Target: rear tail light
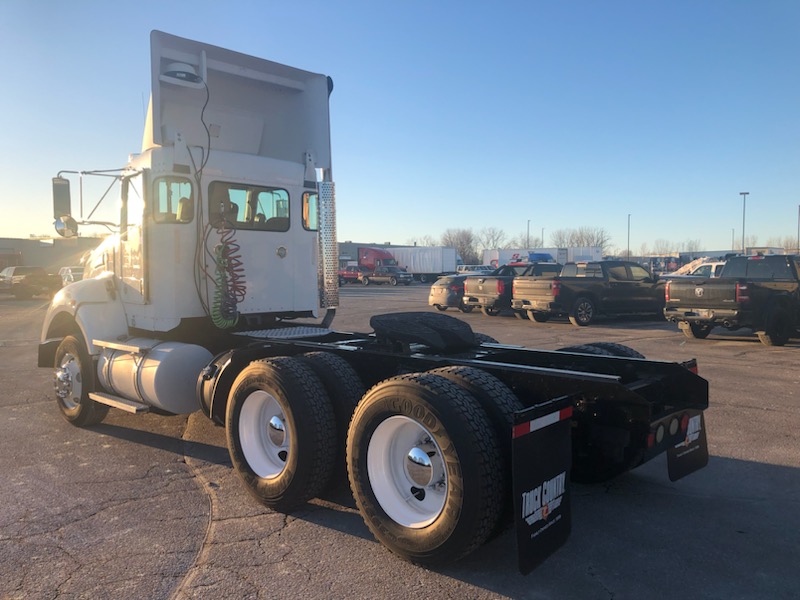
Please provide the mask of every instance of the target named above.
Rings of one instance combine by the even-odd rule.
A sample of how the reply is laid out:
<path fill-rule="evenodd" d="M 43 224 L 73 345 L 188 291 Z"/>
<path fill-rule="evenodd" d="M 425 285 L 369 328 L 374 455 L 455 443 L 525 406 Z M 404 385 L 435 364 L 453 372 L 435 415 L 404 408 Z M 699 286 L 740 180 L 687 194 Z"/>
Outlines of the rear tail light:
<path fill-rule="evenodd" d="M 665 301 L 668 302 L 670 301 L 670 281 L 667 281 L 665 285 Z"/>
<path fill-rule="evenodd" d="M 459 293 L 460 292 L 462 288 L 456 284 L 451 284 L 449 287 L 450 291 L 457 293 Z"/>
<path fill-rule="evenodd" d="M 553 281 L 551 284 L 551 288 L 552 296 L 555 298 L 559 296 L 561 288 L 561 283 L 558 281 Z"/>
<path fill-rule="evenodd" d="M 498 279 L 497 282 L 496 289 L 497 287 L 497 293 L 501 295 L 504 293 L 505 286 L 505 282 L 502 280 Z"/>
<path fill-rule="evenodd" d="M 688 431 L 689 417 L 686 413 L 681 417 L 680 424 L 680 428 L 681 432 L 685 434 Z"/>
<path fill-rule="evenodd" d="M 735 290 L 735 299 L 737 303 L 745 303 L 749 301 L 749 291 L 747 283 L 737 283 Z"/>

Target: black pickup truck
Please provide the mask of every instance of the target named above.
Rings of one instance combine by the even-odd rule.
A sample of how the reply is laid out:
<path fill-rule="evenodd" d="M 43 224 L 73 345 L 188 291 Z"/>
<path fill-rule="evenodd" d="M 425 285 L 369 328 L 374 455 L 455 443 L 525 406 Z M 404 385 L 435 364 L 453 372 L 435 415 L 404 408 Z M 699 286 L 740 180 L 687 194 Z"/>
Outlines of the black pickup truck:
<path fill-rule="evenodd" d="M 532 321 L 544 322 L 553 316 L 568 316 L 573 325 L 588 326 L 598 314 L 616 314 L 651 313 L 660 315 L 664 305 L 664 283 L 639 264 L 626 261 L 598 261 L 590 262 L 567 263 L 558 277 L 552 279 L 537 277 L 517 277 L 513 285 L 512 308 L 518 312 L 526 312 Z"/>
<path fill-rule="evenodd" d="M 468 276 L 464 283 L 464 290 L 463 305 L 474 308 L 479 307 L 484 314 L 490 316 L 496 316 L 504 309 L 511 309 L 512 285 L 515 277 L 524 275 L 535 276 L 541 276 L 548 280 L 559 273 L 563 266 L 554 262 L 532 262 L 530 263 L 514 263 L 502 266 L 487 275 L 478 275 Z"/>
<path fill-rule="evenodd" d="M 740 256 L 729 259 L 718 278 L 690 278 L 670 280 L 666 286 L 664 314 L 667 319 L 676 323 L 688 338 L 705 339 L 714 327 L 718 326 L 733 330 L 743 328 L 753 329 L 763 344 L 771 346 L 784 344 L 797 334 L 797 327 L 800 322 L 800 256 L 782 255 Z"/>
<path fill-rule="evenodd" d="M 18 299 L 29 299 L 37 295 L 53 296 L 62 286 L 62 278 L 58 275 L 48 273 L 43 267 L 33 266 L 10 266 L 0 271 L 0 292 L 12 293 Z"/>

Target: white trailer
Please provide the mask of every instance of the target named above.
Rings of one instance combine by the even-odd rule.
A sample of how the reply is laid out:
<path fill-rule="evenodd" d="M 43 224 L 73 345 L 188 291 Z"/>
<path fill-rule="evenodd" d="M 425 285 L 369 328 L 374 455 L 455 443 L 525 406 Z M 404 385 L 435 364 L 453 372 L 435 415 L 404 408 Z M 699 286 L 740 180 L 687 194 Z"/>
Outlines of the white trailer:
<path fill-rule="evenodd" d="M 398 266 L 404 268 L 413 275 L 415 279 L 424 283 L 434 281 L 440 276 L 455 273 L 457 268 L 457 253 L 455 248 L 438 246 L 426 247 L 421 246 L 407 247 L 398 247 L 393 246 L 384 248 L 396 258 Z"/>

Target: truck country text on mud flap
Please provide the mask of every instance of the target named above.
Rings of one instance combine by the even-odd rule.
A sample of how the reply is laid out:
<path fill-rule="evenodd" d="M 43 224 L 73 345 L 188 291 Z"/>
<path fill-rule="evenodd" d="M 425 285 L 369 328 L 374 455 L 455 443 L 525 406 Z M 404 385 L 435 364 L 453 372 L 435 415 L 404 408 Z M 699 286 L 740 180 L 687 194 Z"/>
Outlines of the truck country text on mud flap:
<path fill-rule="evenodd" d="M 141 151 L 118 171 L 63 171 L 52 181 L 56 231 L 67 237 L 94 223 L 72 213 L 69 177 L 80 178 L 82 194 L 93 174 L 117 187 L 118 224 L 100 223 L 115 230 L 87 259 L 83 278 L 57 291 L 43 320 L 38 365 L 53 370 L 55 404 L 66 422 L 81 428 L 100 424 L 111 407 L 132 413 L 189 414 L 199 410 L 224 429 L 231 462 L 246 492 L 268 509 L 290 513 L 322 494 L 333 478 L 347 476 L 359 513 L 376 539 L 400 558 L 428 566 L 454 561 L 474 551 L 516 516 L 521 570 L 527 571 L 561 543 L 569 531 L 569 481 L 604 482 L 667 451 L 673 480 L 703 466 L 708 459 L 701 413 L 708 405 L 708 383 L 696 374 L 696 363 L 651 361 L 627 346 L 602 341 L 549 351 L 498 344 L 460 320 L 428 311 L 372 316 L 370 333 L 350 333 L 330 329 L 339 301 L 328 96 L 334 88 L 328 77 L 155 31 L 151 37 L 151 97 Z M 111 198 L 104 182 L 98 193 Z"/>

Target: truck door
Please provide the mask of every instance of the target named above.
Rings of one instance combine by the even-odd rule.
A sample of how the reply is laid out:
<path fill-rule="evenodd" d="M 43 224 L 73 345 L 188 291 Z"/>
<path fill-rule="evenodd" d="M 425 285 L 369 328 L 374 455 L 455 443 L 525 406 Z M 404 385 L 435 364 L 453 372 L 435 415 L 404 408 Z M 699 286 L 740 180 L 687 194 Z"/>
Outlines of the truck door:
<path fill-rule="evenodd" d="M 117 274 L 119 279 L 121 297 L 124 302 L 135 304 L 144 304 L 146 300 L 146 280 L 145 276 L 143 222 L 144 213 L 143 174 L 139 174 L 123 179 L 121 190 L 122 197 L 119 254 L 117 268 Z"/>
<path fill-rule="evenodd" d="M 633 303 L 632 298 L 637 292 L 635 289 L 635 282 L 631 281 L 627 270 L 625 264 L 611 264 L 609 265 L 604 265 L 608 282 L 607 295 L 604 301 L 604 310 L 611 312 L 626 312 L 632 310 Z"/>

